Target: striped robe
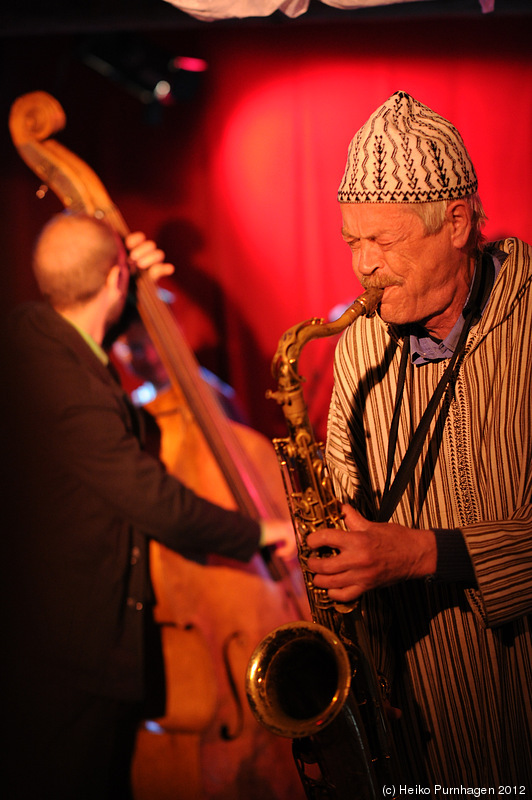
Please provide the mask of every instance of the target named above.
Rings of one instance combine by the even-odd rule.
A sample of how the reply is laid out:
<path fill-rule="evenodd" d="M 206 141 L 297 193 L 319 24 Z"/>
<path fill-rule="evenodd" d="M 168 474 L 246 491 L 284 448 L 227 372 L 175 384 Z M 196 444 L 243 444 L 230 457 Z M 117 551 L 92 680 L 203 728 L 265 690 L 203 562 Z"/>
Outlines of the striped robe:
<path fill-rule="evenodd" d="M 399 759 L 407 786 L 495 788 L 504 783 L 532 792 L 532 649 L 531 645 L 532 579 L 532 344 L 532 248 L 517 239 L 509 239 L 496 245 L 508 253 L 479 323 L 470 331 L 453 397 L 442 399 L 410 483 L 390 521 L 418 528 L 462 529 L 476 575 L 477 588 L 436 580 L 412 581 L 369 593 L 363 600 L 378 667 L 393 685 L 392 702 L 404 711 L 396 730 Z M 360 318 L 343 333 L 335 355 L 335 384 L 329 416 L 327 459 L 337 494 L 373 519 L 380 502 L 385 479 L 388 437 L 394 404 L 402 342 L 379 317 Z M 394 471 L 402 460 L 409 441 L 448 361 L 415 367 L 409 362 L 402 404 Z"/>

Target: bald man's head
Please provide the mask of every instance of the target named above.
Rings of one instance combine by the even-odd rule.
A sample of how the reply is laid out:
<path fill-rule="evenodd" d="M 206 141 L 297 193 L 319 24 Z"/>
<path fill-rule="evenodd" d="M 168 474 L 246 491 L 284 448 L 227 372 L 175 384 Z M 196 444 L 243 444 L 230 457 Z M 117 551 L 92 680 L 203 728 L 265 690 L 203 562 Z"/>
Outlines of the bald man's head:
<path fill-rule="evenodd" d="M 62 213 L 56 216 L 45 226 L 35 246 L 33 262 L 33 269 L 40 290 L 44 298 L 56 309 L 63 310 L 85 303 L 97 295 L 104 285 L 111 268 L 123 258 L 123 251 L 119 238 L 105 223 L 87 215 L 74 215 Z"/>

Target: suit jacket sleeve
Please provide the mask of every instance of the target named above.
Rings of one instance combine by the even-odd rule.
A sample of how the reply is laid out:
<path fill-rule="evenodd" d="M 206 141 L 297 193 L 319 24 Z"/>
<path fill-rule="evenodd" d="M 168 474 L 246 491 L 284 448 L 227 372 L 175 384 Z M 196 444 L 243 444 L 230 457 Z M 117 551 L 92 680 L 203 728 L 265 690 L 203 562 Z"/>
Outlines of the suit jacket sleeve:
<path fill-rule="evenodd" d="M 25 475 L 39 475 L 37 482 L 43 491 L 48 479 L 54 476 L 54 485 L 49 488 L 66 508 L 75 506 L 77 493 L 84 506 L 84 515 L 96 519 L 104 515 L 122 519 L 146 535 L 175 550 L 210 552 L 248 561 L 258 547 L 259 525 L 235 512 L 227 511 L 199 497 L 167 472 L 161 463 L 143 450 L 139 441 L 135 412 L 121 388 L 75 330 L 50 309 L 35 311 L 21 315 L 22 324 L 16 327 L 17 416 L 24 421 L 15 426 L 18 438 L 21 431 L 28 444 L 23 446 Z M 63 493 L 57 485 L 58 476 L 62 476 Z"/>

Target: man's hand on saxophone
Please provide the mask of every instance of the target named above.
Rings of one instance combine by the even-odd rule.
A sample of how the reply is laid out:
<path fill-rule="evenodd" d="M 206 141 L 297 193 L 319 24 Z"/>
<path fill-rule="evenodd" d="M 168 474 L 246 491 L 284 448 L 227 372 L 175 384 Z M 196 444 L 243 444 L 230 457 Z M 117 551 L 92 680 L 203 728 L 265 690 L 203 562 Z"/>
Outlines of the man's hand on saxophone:
<path fill-rule="evenodd" d="M 321 529 L 307 535 L 307 543 L 314 551 L 326 545 L 338 551 L 337 555 L 325 558 L 314 555 L 308 559 L 308 567 L 315 575 L 313 580 L 315 587 L 327 589 L 331 600 L 346 602 L 354 600 L 369 590 L 407 580 L 423 578 L 433 575 L 436 571 L 436 539 L 433 531 L 408 528 L 394 523 L 378 523 L 369 521 L 349 505 L 343 505 L 342 509 L 348 530 L 338 529 Z"/>

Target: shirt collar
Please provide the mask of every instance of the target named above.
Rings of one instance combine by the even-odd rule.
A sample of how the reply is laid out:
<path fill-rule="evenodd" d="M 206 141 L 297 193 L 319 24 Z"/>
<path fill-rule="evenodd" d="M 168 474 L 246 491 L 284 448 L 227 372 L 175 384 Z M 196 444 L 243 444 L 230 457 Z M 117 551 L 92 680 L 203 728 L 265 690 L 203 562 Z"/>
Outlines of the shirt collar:
<path fill-rule="evenodd" d="M 90 334 L 71 320 L 64 317 L 80 335 L 85 341 L 93 352 L 102 363 L 107 366 L 109 362 L 109 358 L 107 354 L 103 349 L 93 338 Z"/>

